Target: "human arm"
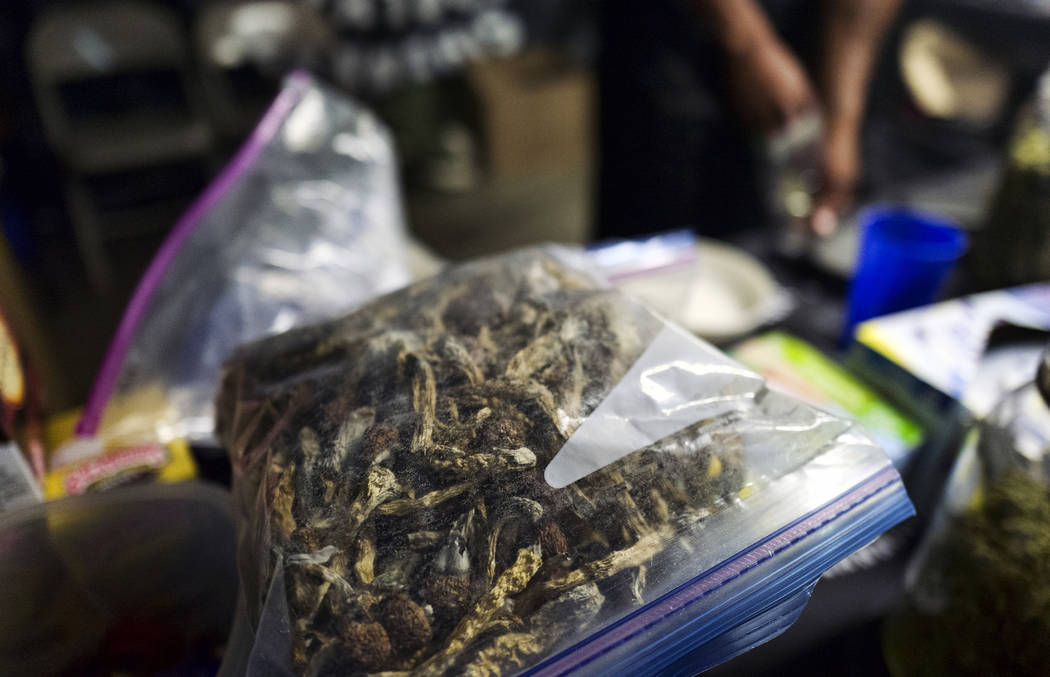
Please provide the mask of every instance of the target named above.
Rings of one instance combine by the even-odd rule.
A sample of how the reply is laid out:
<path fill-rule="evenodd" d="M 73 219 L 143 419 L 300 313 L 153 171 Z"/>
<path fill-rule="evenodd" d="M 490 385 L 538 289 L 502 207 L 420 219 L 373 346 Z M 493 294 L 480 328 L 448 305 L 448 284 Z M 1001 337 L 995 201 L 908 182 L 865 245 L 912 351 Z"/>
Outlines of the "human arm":
<path fill-rule="evenodd" d="M 745 126 L 764 133 L 773 133 L 816 105 L 816 98 L 809 80 L 800 62 L 779 37 L 761 7 L 753 0 L 694 0 L 693 5 L 702 22 L 725 56 L 729 93 L 737 113 Z"/>
<path fill-rule="evenodd" d="M 859 141 L 868 88 L 882 38 L 900 7 L 901 0 L 824 0 L 823 51 L 818 79 L 825 123 L 822 150 L 822 184 L 815 198 L 810 227 L 818 234 L 827 235 L 834 231 L 839 217 L 851 201 L 860 169 L 860 150 Z"/>

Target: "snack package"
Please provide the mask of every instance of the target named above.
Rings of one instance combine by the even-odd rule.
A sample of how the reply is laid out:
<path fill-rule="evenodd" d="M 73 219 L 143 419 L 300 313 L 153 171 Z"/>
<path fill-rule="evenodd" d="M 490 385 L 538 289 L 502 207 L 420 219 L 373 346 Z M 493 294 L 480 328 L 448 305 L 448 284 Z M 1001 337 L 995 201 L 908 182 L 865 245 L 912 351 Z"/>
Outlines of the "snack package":
<path fill-rule="evenodd" d="M 30 467 L 30 460 L 38 469 L 42 469 L 43 461 L 42 447 L 40 439 L 39 404 L 32 388 L 33 380 L 26 367 L 13 332 L 6 322 L 4 314 L 0 311 L 0 512 L 41 501 L 42 495 L 39 484 Z M 19 438 L 30 451 L 28 461 L 18 442 Z"/>
<path fill-rule="evenodd" d="M 582 670 L 597 675 L 666 669 L 694 674 L 779 633 L 797 616 L 819 574 L 913 512 L 898 475 L 883 452 L 858 426 L 766 389 L 760 377 L 578 268 L 571 254 L 555 249 L 530 249 L 464 264 L 376 300 L 342 319 L 272 337 L 241 349 L 225 367 L 217 414 L 218 433 L 233 459 L 244 635 L 229 646 L 224 674 L 360 674 L 390 671 L 424 675 L 562 674 Z"/>
<path fill-rule="evenodd" d="M 146 482 L 168 483 L 185 481 L 197 477 L 197 468 L 191 452 L 184 440 L 176 439 L 162 445 L 158 443 L 110 447 L 96 455 L 70 462 L 46 473 L 43 479 L 43 497 L 49 500 L 110 489 L 121 486 Z"/>
<path fill-rule="evenodd" d="M 31 368 L 13 329 L 9 324 L 2 308 L 0 308 L 0 509 L 25 500 L 39 500 L 40 494 L 38 480 L 44 473 L 44 452 L 42 440 L 42 407 L 37 378 Z"/>
<path fill-rule="evenodd" d="M 221 365 L 238 344 L 306 322 L 334 316 L 410 281 L 392 140 L 382 123 L 366 109 L 299 72 L 292 75 L 245 145 L 172 229 L 132 297 L 96 381 L 77 430 L 78 436 L 131 437 L 135 443 L 168 442 L 181 437 L 194 444 L 213 441 L 213 407 Z M 160 406 L 137 406 L 145 391 L 162 393 Z"/>

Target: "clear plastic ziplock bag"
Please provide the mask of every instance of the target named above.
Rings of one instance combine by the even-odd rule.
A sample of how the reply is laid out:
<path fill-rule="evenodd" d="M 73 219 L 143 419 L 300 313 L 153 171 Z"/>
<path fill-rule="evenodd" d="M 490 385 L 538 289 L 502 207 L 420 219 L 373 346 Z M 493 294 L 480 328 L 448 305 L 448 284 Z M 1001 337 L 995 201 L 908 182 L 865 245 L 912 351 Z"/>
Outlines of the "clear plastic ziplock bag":
<path fill-rule="evenodd" d="M 77 430 L 79 436 L 94 436 L 103 422 L 109 437 L 134 440 L 155 433 L 161 443 L 178 437 L 201 443 L 213 440 L 213 406 L 222 363 L 238 344 L 306 322 L 338 315 L 410 281 L 393 143 L 381 121 L 361 106 L 323 86 L 302 71 L 288 76 L 282 91 L 238 154 L 174 226 L 132 297 L 96 381 Z"/>
<path fill-rule="evenodd" d="M 343 319 L 293 331 L 244 347 L 225 368 L 218 409 L 218 431 L 233 459 L 239 524 L 238 558 L 243 598 L 239 635 L 230 645 L 224 673 L 319 675 L 394 672 L 479 675 L 656 672 L 692 674 L 773 637 L 795 620 L 819 574 L 913 512 L 898 475 L 882 451 L 855 425 L 768 390 L 761 378 L 583 271 L 560 249 L 531 249 L 464 264 L 376 300 Z"/>

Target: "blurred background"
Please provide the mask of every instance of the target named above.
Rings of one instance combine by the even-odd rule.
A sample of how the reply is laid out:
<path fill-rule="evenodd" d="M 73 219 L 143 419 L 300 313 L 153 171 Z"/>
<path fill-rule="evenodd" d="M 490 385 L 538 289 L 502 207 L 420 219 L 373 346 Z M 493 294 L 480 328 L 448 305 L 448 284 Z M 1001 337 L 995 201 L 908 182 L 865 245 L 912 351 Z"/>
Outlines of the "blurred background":
<path fill-rule="evenodd" d="M 603 0 L 6 0 L 0 20 L 0 310 L 0 396 L 13 363 L 32 366 L 12 405 L 0 397 L 0 435 L 25 478 L 24 512 L 15 510 L 0 480 L 0 530 L 11 577 L 25 561 L 50 563 L 12 589 L 24 616 L 8 621 L 17 630 L 58 618 L 46 636 L 75 655 L 125 651 L 140 639 L 156 662 L 133 667 L 146 674 L 171 664 L 191 646 L 174 646 L 168 625 L 149 626 L 139 605 L 148 597 L 185 623 L 212 630 L 195 674 L 212 674 L 220 659 L 236 585 L 229 493 L 230 464 L 212 437 L 211 405 L 220 364 L 235 343 L 316 318 L 306 293 L 333 260 L 343 268 L 314 295 L 324 317 L 455 261 L 551 240 L 581 246 L 614 282 L 804 400 L 861 422 L 876 436 L 902 474 L 918 515 L 829 572 L 799 622 L 783 636 L 716 669 L 716 674 L 886 674 L 878 624 L 904 595 L 906 572 L 968 454 L 977 454 L 971 432 L 982 418 L 998 433 L 1024 427 L 994 404 L 1032 376 L 1050 325 L 1050 0 L 663 0 L 649 3 Z M 89 393 L 116 331 L 116 361 L 100 371 L 148 387 L 151 366 L 205 386 L 186 395 L 205 411 L 201 440 L 165 426 L 150 387 L 128 388 L 107 411 L 115 421 L 139 419 L 169 448 L 162 462 L 73 491 L 61 486 L 67 469 L 129 449 L 119 425 L 91 447 L 115 380 Z M 127 312 L 148 328 L 120 346 L 118 324 L 150 262 L 187 209 L 252 140 L 269 147 L 223 204 L 208 203 L 198 238 L 175 263 L 159 301 Z M 343 141 L 294 155 L 256 127 L 283 87 L 308 102 L 307 89 L 346 127 Z M 882 261 L 863 245 L 877 220 L 949 250 L 934 267 L 901 244 Z M 119 600 L 118 627 L 93 636 L 98 589 Z M 226 217 L 249 225 L 245 243 L 209 242 Z M 66 589 L 50 584 L 71 561 L 83 566 Z M 202 599 L 214 599 L 213 616 L 201 620 L 186 611 Z M 391 131 L 397 174 L 388 171 L 383 125 Z M 159 533 L 173 534 L 166 549 L 136 549 Z M 306 205 L 315 180 L 337 189 Z M 61 669 L 76 675 L 97 665 L 86 658 Z M 138 593 L 125 582 L 142 571 L 152 575 Z M 8 632 L 43 654 L 44 641 Z M 875 317 L 869 332 L 852 333 L 856 322 Z M 859 309 L 871 289 L 882 305 Z M 1035 282 L 1018 292 L 978 294 Z M 170 584 L 183 572 L 189 593 Z M 324 164 L 329 149 L 345 164 Z M 194 476 L 211 482 L 167 485 Z"/>
<path fill-rule="evenodd" d="M 5 301 L 34 309 L 35 345 L 62 345 L 60 350 L 39 350 L 38 369 L 49 373 L 48 403 L 58 408 L 82 402 L 126 299 L 167 230 L 243 141 L 278 89 L 281 77 L 294 67 L 309 67 L 342 89 L 370 103 L 395 132 L 410 230 L 440 256 L 459 258 L 546 240 L 582 242 L 601 232 L 597 172 L 602 157 L 599 76 L 603 33 L 622 52 L 624 11 L 586 0 L 498 3 L 482 12 L 457 2 L 408 3 L 183 0 L 175 3 L 11 0 L 0 18 L 0 164 L 0 202 L 4 235 L 4 266 L 18 271 L 24 301 Z M 913 0 L 893 19 L 873 75 L 862 136 L 859 202 L 881 199 L 915 202 L 978 228 L 997 177 L 1005 143 L 1018 110 L 1050 59 L 1047 3 Z M 631 28 L 642 52 L 635 56 L 662 88 L 661 105 L 670 108 L 694 106 L 697 97 L 647 45 L 655 41 L 660 22 L 646 19 Z M 689 218 L 657 204 L 639 207 L 649 213 L 639 233 L 693 225 Z M 762 227 L 761 213 L 734 215 L 733 232 Z M 652 129 L 652 147 L 666 142 Z M 712 208 L 710 221 L 727 218 Z"/>

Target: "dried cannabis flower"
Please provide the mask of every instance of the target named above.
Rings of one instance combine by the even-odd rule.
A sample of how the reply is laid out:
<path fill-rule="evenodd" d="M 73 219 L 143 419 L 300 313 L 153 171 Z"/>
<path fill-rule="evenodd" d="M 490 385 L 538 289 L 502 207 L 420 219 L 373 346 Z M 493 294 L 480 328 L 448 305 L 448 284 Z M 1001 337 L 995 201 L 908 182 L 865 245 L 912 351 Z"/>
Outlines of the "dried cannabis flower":
<path fill-rule="evenodd" d="M 531 251 L 462 266 L 378 300 L 344 319 L 274 337 L 243 350 L 227 368 L 218 408 L 218 427 L 237 468 L 235 491 L 243 515 L 240 561 L 251 573 L 244 582 L 249 611 L 258 622 L 275 573 L 282 570 L 292 627 L 292 669 L 309 674 L 343 674 L 368 671 L 410 671 L 420 675 L 512 673 L 535 663 L 564 642 L 666 589 L 688 556 L 690 530 L 736 495 L 744 481 L 744 458 L 732 415 L 701 421 L 559 490 L 545 483 L 543 471 L 571 435 L 622 378 L 664 324 L 648 311 L 544 253 Z"/>

